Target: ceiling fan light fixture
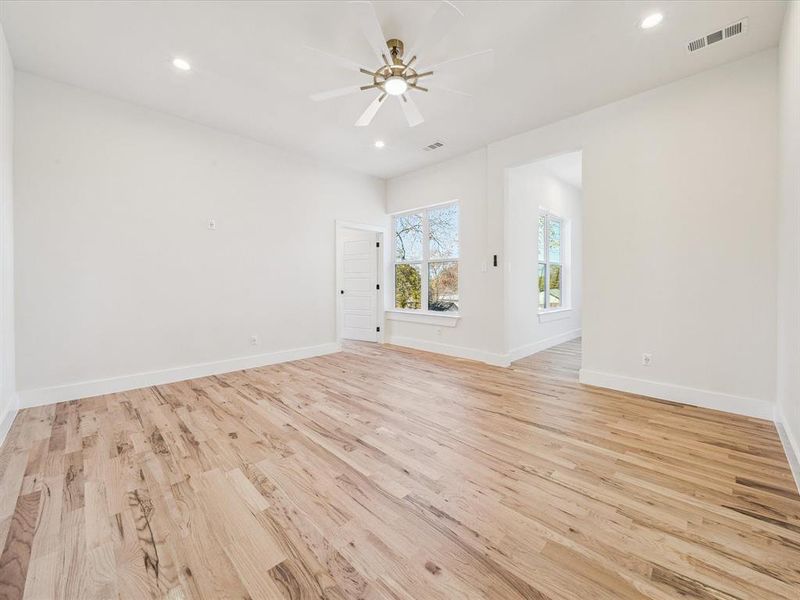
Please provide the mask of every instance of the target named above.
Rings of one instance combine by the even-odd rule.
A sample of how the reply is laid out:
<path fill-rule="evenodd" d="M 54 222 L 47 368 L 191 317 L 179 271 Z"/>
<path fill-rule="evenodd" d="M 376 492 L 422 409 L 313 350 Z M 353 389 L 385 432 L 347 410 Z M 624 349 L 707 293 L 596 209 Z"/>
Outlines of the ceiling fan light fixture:
<path fill-rule="evenodd" d="M 384 89 L 387 94 L 394 96 L 400 96 L 406 92 L 408 88 L 408 85 L 406 81 L 402 76 L 395 76 L 388 77 L 384 83 Z"/>

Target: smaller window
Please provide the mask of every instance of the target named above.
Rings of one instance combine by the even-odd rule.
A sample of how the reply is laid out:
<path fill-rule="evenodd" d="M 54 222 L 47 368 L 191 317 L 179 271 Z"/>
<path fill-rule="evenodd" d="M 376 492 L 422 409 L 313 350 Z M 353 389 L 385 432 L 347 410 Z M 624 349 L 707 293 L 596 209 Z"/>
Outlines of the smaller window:
<path fill-rule="evenodd" d="M 554 309 L 563 307 L 562 260 L 563 256 L 562 247 L 562 239 L 563 223 L 561 219 L 549 214 L 544 214 L 539 216 L 538 230 L 538 310 Z"/>

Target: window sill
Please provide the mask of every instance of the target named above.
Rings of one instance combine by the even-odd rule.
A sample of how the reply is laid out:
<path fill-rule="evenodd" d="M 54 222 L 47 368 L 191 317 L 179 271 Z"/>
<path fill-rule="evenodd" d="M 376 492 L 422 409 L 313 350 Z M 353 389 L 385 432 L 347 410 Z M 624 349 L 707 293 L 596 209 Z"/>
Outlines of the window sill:
<path fill-rule="evenodd" d="M 385 311 L 387 320 L 401 321 L 450 327 L 455 327 L 461 318 L 459 314 L 449 314 L 430 311 L 417 311 L 394 309 L 389 309 Z"/>
<path fill-rule="evenodd" d="M 558 308 L 556 309 L 550 309 L 538 312 L 538 319 L 540 323 L 556 321 L 566 319 L 571 316 L 572 308 Z"/>

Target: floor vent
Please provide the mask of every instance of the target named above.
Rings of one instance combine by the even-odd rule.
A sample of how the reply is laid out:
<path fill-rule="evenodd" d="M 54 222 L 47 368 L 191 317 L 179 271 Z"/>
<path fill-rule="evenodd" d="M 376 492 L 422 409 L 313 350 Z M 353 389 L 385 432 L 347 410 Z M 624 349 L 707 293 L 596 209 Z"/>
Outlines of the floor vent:
<path fill-rule="evenodd" d="M 442 142 L 435 142 L 433 143 L 428 145 L 423 148 L 426 151 L 431 151 L 436 150 L 440 148 L 444 145 Z"/>
<path fill-rule="evenodd" d="M 689 52 L 695 52 L 729 38 L 738 35 L 748 32 L 747 31 L 748 18 L 744 18 L 721 29 L 713 32 L 692 41 L 687 44 L 687 48 Z"/>

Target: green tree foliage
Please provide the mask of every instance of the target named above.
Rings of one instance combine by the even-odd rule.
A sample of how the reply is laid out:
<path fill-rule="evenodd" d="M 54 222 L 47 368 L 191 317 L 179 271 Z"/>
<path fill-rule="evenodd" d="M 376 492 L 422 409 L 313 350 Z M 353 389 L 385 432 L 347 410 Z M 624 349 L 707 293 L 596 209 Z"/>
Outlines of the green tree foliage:
<path fill-rule="evenodd" d="M 550 289 L 553 290 L 560 289 L 561 287 L 560 274 L 561 276 L 561 270 L 560 266 L 556 265 L 551 265 L 550 285 Z"/>
<path fill-rule="evenodd" d="M 421 278 L 419 270 L 415 266 L 406 264 L 397 264 L 395 274 L 395 304 L 397 308 L 410 309 L 419 309 L 421 305 Z"/>

